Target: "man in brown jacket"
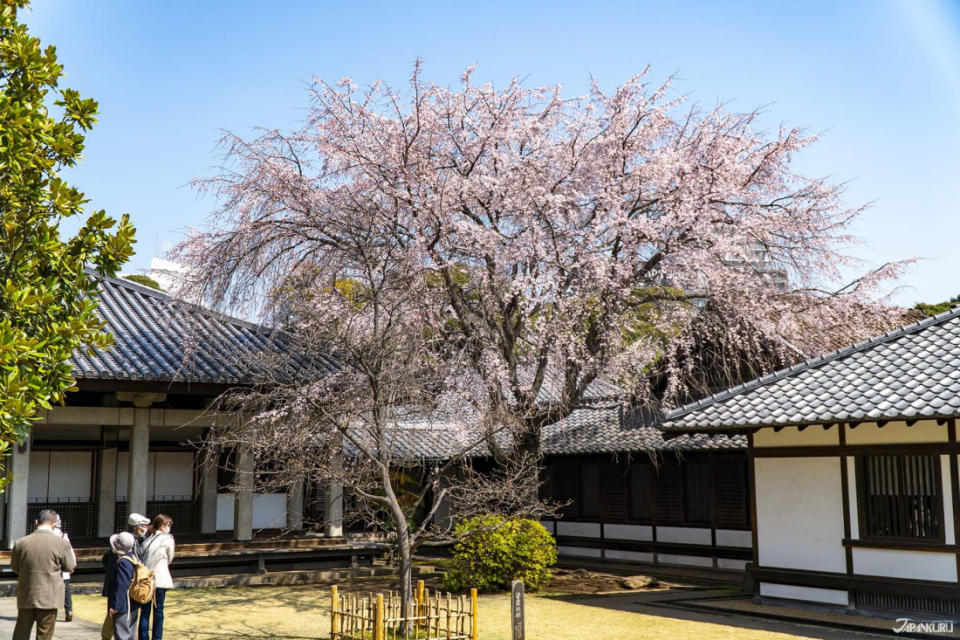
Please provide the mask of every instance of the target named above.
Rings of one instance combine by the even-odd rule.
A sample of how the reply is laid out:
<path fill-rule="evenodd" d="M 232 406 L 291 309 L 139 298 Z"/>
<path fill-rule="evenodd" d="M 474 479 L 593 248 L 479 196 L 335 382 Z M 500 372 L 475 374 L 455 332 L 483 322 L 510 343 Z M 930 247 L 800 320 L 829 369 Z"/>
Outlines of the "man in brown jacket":
<path fill-rule="evenodd" d="M 18 615 L 12 640 L 29 640 L 33 624 L 37 625 L 36 640 L 52 640 L 57 612 L 64 604 L 64 584 L 61 572 L 73 572 L 76 562 L 66 542 L 52 531 L 59 517 L 55 511 L 47 509 L 39 513 L 36 531 L 16 542 L 12 551 L 11 569 L 18 574 L 17 591 Z"/>

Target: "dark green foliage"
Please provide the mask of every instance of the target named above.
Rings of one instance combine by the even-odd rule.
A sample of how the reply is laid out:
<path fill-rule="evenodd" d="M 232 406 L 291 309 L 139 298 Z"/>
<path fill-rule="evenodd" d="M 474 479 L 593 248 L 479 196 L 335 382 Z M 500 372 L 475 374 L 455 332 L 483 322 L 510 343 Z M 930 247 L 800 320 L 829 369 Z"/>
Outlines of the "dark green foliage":
<path fill-rule="evenodd" d="M 914 308 L 915 310 L 919 311 L 926 316 L 932 316 L 949 310 L 960 303 L 960 296 L 956 296 L 947 301 L 933 304 L 923 303 L 917 303 Z"/>
<path fill-rule="evenodd" d="M 70 89 L 58 87 L 63 71 L 52 46 L 43 47 L 18 20 L 17 11 L 27 6 L 26 0 L 6 0 L 0 4 L 0 453 L 29 434 L 31 421 L 39 410 L 61 401 L 74 384 L 70 357 L 78 348 L 105 347 L 111 342 L 96 314 L 96 280 L 84 270 L 89 267 L 111 275 L 131 256 L 134 230 L 126 215 L 118 223 L 101 211 L 84 213 L 85 196 L 58 176 L 62 169 L 74 166 L 81 156 L 85 133 L 94 123 L 98 104 Z M 61 239 L 59 226 L 62 219 L 81 217 L 82 223 L 75 236 Z"/>
<path fill-rule="evenodd" d="M 526 590 L 534 591 L 544 586 L 551 577 L 550 567 L 556 563 L 557 553 L 555 540 L 539 522 L 529 519 L 516 518 L 506 519 L 500 516 L 487 515 L 467 519 L 457 525 L 455 531 L 458 541 L 454 546 L 450 568 L 444 579 L 446 588 L 457 591 L 462 591 L 472 588 L 487 592 L 508 589 L 512 581 L 517 579 L 524 580 Z"/>
<path fill-rule="evenodd" d="M 129 281 L 161 291 L 163 290 L 160 285 L 152 278 L 145 275 L 134 274 L 123 276 L 123 278 Z"/>

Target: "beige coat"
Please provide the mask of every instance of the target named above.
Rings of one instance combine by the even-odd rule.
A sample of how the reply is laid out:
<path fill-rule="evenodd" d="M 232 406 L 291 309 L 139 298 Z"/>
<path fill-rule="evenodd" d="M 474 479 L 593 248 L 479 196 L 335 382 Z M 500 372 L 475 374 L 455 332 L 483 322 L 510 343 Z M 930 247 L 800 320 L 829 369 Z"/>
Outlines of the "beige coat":
<path fill-rule="evenodd" d="M 16 542 L 12 551 L 11 568 L 18 575 L 17 590 L 17 609 L 61 609 L 64 604 L 64 583 L 61 572 L 75 570 L 76 562 L 69 544 L 49 530 L 37 529 L 36 531 Z"/>
<path fill-rule="evenodd" d="M 143 563 L 154 572 L 155 584 L 156 588 L 172 589 L 174 586 L 169 568 L 169 564 L 173 561 L 175 544 L 173 535 L 167 533 L 157 532 L 145 540 L 142 546 L 144 553 Z"/>

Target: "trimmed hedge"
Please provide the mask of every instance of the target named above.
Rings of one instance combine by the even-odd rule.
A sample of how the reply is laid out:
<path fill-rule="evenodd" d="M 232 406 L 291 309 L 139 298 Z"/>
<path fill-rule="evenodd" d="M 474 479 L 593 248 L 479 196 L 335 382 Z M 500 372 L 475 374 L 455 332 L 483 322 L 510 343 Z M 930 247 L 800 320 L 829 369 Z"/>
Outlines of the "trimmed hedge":
<path fill-rule="evenodd" d="M 557 563 L 556 541 L 539 522 L 529 519 L 516 518 L 508 519 L 498 516 L 489 515 L 471 518 L 463 521 L 456 526 L 455 533 L 458 539 L 454 546 L 450 568 L 443 579 L 447 589 L 461 591 L 473 588 L 487 592 L 508 589 L 512 581 L 517 579 L 524 580 L 526 590 L 534 591 L 545 585 L 552 576 L 549 567 Z"/>

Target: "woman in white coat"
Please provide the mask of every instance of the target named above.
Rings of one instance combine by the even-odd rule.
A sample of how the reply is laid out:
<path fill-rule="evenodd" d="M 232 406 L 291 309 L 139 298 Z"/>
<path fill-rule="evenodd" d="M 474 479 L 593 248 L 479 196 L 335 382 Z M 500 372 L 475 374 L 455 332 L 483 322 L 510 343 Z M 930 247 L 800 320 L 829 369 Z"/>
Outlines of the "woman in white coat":
<path fill-rule="evenodd" d="M 155 588 L 154 603 L 148 603 L 141 609 L 139 625 L 139 640 L 162 640 L 164 612 L 164 604 L 166 591 L 174 586 L 168 565 L 174 560 L 175 541 L 171 532 L 173 519 L 164 514 L 158 514 L 153 518 L 142 546 L 144 564 L 154 572 Z M 149 631 L 151 607 L 153 611 L 153 622 L 152 637 Z"/>

